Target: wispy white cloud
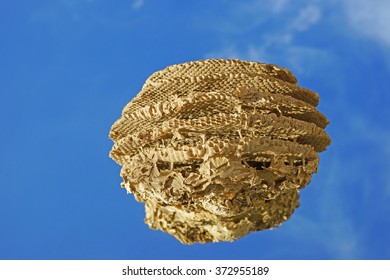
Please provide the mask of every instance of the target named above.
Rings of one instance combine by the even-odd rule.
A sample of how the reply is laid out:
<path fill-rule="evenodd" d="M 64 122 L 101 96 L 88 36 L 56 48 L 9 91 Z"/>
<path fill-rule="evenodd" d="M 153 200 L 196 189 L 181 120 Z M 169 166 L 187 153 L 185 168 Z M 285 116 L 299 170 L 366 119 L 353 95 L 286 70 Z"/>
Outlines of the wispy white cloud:
<path fill-rule="evenodd" d="M 356 32 L 373 39 L 387 46 L 390 46 L 390 1 L 386 0 L 373 0 L 369 1 L 363 0 L 348 0 L 344 1 L 343 0 L 345 12 L 348 23 Z"/>
<path fill-rule="evenodd" d="M 235 58 L 252 61 L 259 61 L 267 63 L 280 64 L 293 70 L 298 76 L 310 75 L 316 71 L 320 62 L 322 67 L 325 67 L 330 64 L 336 59 L 333 53 L 323 49 L 307 46 L 301 46 L 296 44 L 290 43 L 288 39 L 284 41 L 283 37 L 279 38 L 271 37 L 273 38 L 267 38 L 261 45 L 251 44 L 244 46 L 230 45 L 218 51 L 206 53 L 206 58 Z"/>
<path fill-rule="evenodd" d="M 332 55 L 328 51 L 308 45 L 301 44 L 298 39 L 300 34 L 309 29 L 320 21 L 322 17 L 321 7 L 314 0 L 311 4 L 304 6 L 299 6 L 295 3 L 289 0 L 270 1 L 269 5 L 264 5 L 263 1 L 254 0 L 249 2 L 241 2 L 234 7 L 231 7 L 235 12 L 234 20 L 229 24 L 241 24 L 235 19 L 239 18 L 238 13 L 248 23 L 242 32 L 248 32 L 248 27 L 250 32 L 258 35 L 240 44 L 234 39 L 220 49 L 209 52 L 205 56 L 210 57 L 235 58 L 281 64 L 287 67 L 298 65 L 304 66 L 304 68 L 292 67 L 299 74 L 310 73 L 311 68 L 315 65 L 314 61 L 321 59 L 325 61 L 331 59 Z M 240 27 L 229 29 L 240 30 Z M 257 19 L 252 21 L 251 18 Z M 277 29 L 272 27 L 277 26 Z"/>
<path fill-rule="evenodd" d="M 308 61 L 312 58 L 310 54 L 317 53 L 324 55 L 324 51 L 318 46 L 313 46 L 308 42 L 300 42 L 300 34 L 309 30 L 318 23 L 323 23 L 329 31 L 340 26 L 341 32 L 347 32 L 350 37 L 352 33 L 356 36 L 363 36 L 371 39 L 386 47 L 390 46 L 390 0 L 376 0 L 368 1 L 364 0 L 326 1 L 294 1 L 288 0 L 266 1 L 253 0 L 251 1 L 241 1 L 225 8 L 230 10 L 223 19 L 216 18 L 211 26 L 215 26 L 220 34 L 228 33 L 237 34 L 253 33 L 258 35 L 251 39 L 239 40 L 235 38 L 223 40 L 224 44 L 220 49 L 213 50 L 206 54 L 207 57 L 213 56 L 218 57 L 234 56 L 238 58 L 259 60 L 264 61 L 269 57 L 273 58 L 275 50 L 283 48 L 285 52 L 284 60 L 291 60 L 289 55 L 293 55 L 293 60 Z M 270 26 L 277 26 L 277 28 L 269 29 Z M 338 29 L 331 33 L 339 32 Z M 331 56 L 328 51 L 327 56 Z"/>
<path fill-rule="evenodd" d="M 145 1 L 143 0 L 133 0 L 132 4 L 132 8 L 136 10 L 140 9 L 144 4 Z"/>
<path fill-rule="evenodd" d="M 294 19 L 289 27 L 290 30 L 303 31 L 307 30 L 309 28 L 316 23 L 321 19 L 321 10 L 319 6 L 311 5 L 300 10 L 298 16 Z"/>
<path fill-rule="evenodd" d="M 289 0 L 275 0 L 270 4 L 272 5 L 271 7 L 273 12 L 277 13 L 281 12 L 287 8 L 287 4 L 291 1 Z"/>
<path fill-rule="evenodd" d="M 252 33 L 257 34 L 256 29 L 262 26 L 265 26 L 270 19 L 276 15 L 280 15 L 289 12 L 288 6 L 291 0 L 255 0 L 237 1 L 219 0 L 219 7 L 217 12 L 211 15 L 207 13 L 199 16 L 199 20 L 195 21 L 196 26 L 202 26 L 208 31 L 212 31 L 217 34 L 230 36 L 247 34 L 248 33 Z"/>
<path fill-rule="evenodd" d="M 334 40 L 333 35 L 345 32 L 348 37 L 367 38 L 369 42 L 376 42 L 383 47 L 384 53 L 389 54 L 387 58 L 390 66 L 390 50 L 388 51 L 390 44 L 390 0 L 376 0 L 368 1 L 364 0 L 326 1 L 313 0 L 305 4 L 301 2 L 288 0 L 269 1 L 253 0 L 251 1 L 241 1 L 227 7 L 232 12 L 227 12 L 226 17 L 220 20 L 216 19 L 216 27 L 222 21 L 221 29 L 215 32 L 223 35 L 224 45 L 207 53 L 205 57 L 232 57 L 269 62 L 281 61 L 286 66 L 314 64 L 313 58 L 319 57 L 325 63 L 338 60 L 337 56 L 332 49 L 319 44 L 315 45 L 309 40 L 302 40 L 304 34 L 311 31 L 313 27 L 320 24 L 332 31 L 330 40 Z M 227 36 L 228 32 L 235 35 L 230 38 Z M 242 41 L 237 35 L 244 35 Z M 245 36 L 247 34 L 253 34 L 253 37 Z M 305 73 L 310 73 L 309 68 Z"/>

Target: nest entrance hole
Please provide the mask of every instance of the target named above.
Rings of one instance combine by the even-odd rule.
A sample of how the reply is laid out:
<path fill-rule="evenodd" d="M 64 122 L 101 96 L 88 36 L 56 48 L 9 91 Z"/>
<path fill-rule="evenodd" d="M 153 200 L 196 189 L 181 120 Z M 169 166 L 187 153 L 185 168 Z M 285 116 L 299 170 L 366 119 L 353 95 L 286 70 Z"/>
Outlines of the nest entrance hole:
<path fill-rule="evenodd" d="M 243 164 L 250 167 L 260 171 L 261 170 L 266 170 L 270 167 L 271 163 L 270 161 L 263 161 L 252 159 L 250 160 L 242 160 L 242 164 Z"/>

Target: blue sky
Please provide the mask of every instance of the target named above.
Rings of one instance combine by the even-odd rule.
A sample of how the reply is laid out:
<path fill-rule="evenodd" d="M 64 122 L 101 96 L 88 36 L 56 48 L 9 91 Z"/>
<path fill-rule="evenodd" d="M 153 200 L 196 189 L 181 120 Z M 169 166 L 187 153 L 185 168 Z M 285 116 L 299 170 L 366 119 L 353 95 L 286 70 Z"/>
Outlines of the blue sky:
<path fill-rule="evenodd" d="M 388 176 L 390 169 L 390 96 L 390 2 L 386 0 L 295 1 L 289 0 L 210 1 L 94 0 L 1 0 L 0 5 L 0 95 L 0 126 L 2 133 L 0 140 L 0 259 L 390 259 L 390 183 Z M 301 206 L 280 229 L 253 233 L 235 242 L 186 246 L 164 232 L 150 230 L 144 223 L 144 206 L 120 188 L 120 167 L 107 156 L 112 144 L 108 136 L 110 126 L 120 115 L 122 109 L 141 88 L 146 78 L 155 71 L 172 64 L 212 57 L 235 58 L 272 63 L 291 69 L 298 77 L 299 85 L 318 91 L 321 99 L 319 109 L 331 120 L 327 130 L 334 142 L 321 156 L 321 164 L 310 185 L 301 192 Z"/>

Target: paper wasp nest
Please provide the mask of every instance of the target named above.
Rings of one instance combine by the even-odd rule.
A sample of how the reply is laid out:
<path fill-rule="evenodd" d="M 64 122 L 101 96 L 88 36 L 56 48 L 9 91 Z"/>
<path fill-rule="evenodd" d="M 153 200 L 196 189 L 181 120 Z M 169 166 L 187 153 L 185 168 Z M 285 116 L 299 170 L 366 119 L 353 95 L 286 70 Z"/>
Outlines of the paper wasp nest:
<path fill-rule="evenodd" d="M 183 243 L 232 241 L 254 231 L 274 228 L 288 219 L 299 205 L 299 191 L 310 182 L 312 174 L 316 172 L 319 161 L 317 153 L 325 150 L 330 143 L 330 139 L 324 130 L 328 122 L 325 116 L 316 110 L 319 100 L 317 93 L 296 85 L 297 80 L 289 70 L 274 65 L 236 60 L 211 59 L 170 66 L 151 75 L 135 98 L 124 108 L 121 118 L 115 122 L 110 131 L 110 137 L 115 143 L 109 155 L 122 167 L 123 187 L 139 201 L 146 203 L 146 223 L 153 229 L 160 229 L 174 236 Z"/>

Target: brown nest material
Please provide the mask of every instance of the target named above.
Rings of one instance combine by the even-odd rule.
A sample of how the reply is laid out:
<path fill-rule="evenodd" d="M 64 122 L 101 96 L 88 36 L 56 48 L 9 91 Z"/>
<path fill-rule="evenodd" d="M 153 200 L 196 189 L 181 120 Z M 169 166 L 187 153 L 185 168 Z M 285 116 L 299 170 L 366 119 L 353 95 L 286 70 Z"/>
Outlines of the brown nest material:
<path fill-rule="evenodd" d="M 225 241 L 232 241 L 251 232 L 273 228 L 288 220 L 299 205 L 299 191 L 309 183 L 319 164 L 318 152 L 324 151 L 331 141 L 324 129 L 329 122 L 316 108 L 320 100 L 316 92 L 297 86 L 295 76 L 288 70 L 274 65 L 236 60 L 209 59 L 170 66 L 150 76 L 138 94 L 124 109 L 121 118 L 114 123 L 109 136 L 115 142 L 109 156 L 121 165 L 122 186 L 139 201 L 146 203 L 146 223 L 153 229 L 159 229 L 167 232 L 186 244 Z"/>

